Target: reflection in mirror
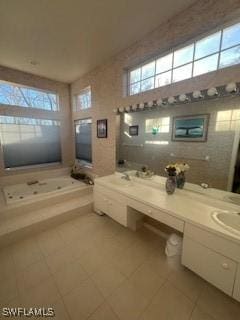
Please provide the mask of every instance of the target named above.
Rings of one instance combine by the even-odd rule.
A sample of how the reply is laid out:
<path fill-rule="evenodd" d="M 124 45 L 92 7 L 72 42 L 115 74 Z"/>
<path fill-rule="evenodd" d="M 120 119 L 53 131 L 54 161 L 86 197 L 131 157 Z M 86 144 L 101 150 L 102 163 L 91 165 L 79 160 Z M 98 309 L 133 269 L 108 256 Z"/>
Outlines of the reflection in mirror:
<path fill-rule="evenodd" d="M 186 174 L 188 184 L 194 184 L 196 191 L 201 190 L 205 191 L 201 185 L 207 185 L 209 192 L 214 188 L 219 190 L 218 196 L 222 198 L 224 193 L 219 191 L 223 190 L 238 193 L 240 193 L 240 154 L 239 145 L 240 111 L 240 96 L 234 96 L 210 100 L 203 100 L 198 102 L 166 107 L 165 109 L 160 107 L 150 110 L 144 110 L 118 115 L 119 121 L 119 129 L 117 145 L 117 171 L 132 170 L 141 170 L 141 166 L 146 166 L 158 176 L 167 177 L 164 169 L 169 163 L 186 162 L 190 165 L 190 169 Z M 204 126 L 200 123 L 198 128 L 193 127 L 176 127 L 176 119 L 187 118 L 199 119 L 199 116 L 210 120 Z M 133 136 L 129 135 L 129 126 L 138 126 L 138 136 Z M 206 130 L 206 138 L 194 140 L 195 136 L 199 138 L 203 130 Z M 183 139 L 175 139 L 178 133 L 182 135 Z M 230 195 L 228 200 L 232 201 Z M 188 126 L 183 120 L 182 123 Z M 197 123 L 192 120 L 192 123 Z"/>

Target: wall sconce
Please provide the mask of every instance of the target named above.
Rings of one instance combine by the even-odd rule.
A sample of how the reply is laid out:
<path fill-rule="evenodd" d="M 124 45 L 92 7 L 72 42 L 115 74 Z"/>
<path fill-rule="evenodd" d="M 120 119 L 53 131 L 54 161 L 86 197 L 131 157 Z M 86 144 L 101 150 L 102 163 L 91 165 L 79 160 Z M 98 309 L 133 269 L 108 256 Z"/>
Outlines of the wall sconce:
<path fill-rule="evenodd" d="M 189 100 L 189 99 L 186 94 L 181 94 L 179 97 L 179 101 L 181 102 L 185 102 Z"/>
<path fill-rule="evenodd" d="M 123 107 L 119 107 L 118 109 L 120 113 L 124 112 L 124 108 Z"/>
<path fill-rule="evenodd" d="M 232 82 L 230 83 L 228 83 L 225 88 L 226 92 L 231 93 L 236 93 L 237 91 L 237 87 L 236 83 Z"/>
<path fill-rule="evenodd" d="M 213 88 L 208 89 L 207 93 L 209 97 L 217 96 L 218 94 L 218 92 L 216 88 L 215 87 L 211 87 Z"/>
<path fill-rule="evenodd" d="M 176 102 L 176 100 L 173 96 L 168 98 L 168 103 L 171 104 L 177 103 Z"/>
<path fill-rule="evenodd" d="M 153 101 L 149 101 L 147 104 L 147 105 L 149 108 L 153 107 Z"/>
<path fill-rule="evenodd" d="M 140 103 L 139 106 L 139 107 L 141 110 L 144 109 L 145 104 L 144 103 Z"/>
<path fill-rule="evenodd" d="M 137 104 L 133 104 L 132 106 L 132 110 L 135 110 L 133 111 L 137 110 Z"/>
<path fill-rule="evenodd" d="M 195 90 L 192 95 L 193 95 L 193 98 L 196 99 L 200 99 L 204 97 L 201 92 L 202 91 L 196 90 Z"/>

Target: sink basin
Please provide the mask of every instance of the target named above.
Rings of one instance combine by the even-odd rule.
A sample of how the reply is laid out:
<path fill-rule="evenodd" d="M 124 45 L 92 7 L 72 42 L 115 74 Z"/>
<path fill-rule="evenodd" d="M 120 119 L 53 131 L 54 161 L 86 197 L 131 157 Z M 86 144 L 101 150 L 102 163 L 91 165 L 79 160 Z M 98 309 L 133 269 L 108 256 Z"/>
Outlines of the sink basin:
<path fill-rule="evenodd" d="M 229 200 L 235 204 L 240 205 L 240 196 L 239 195 L 237 196 L 233 196 L 235 195 L 231 196 L 225 197 L 225 200 L 229 201 Z"/>
<path fill-rule="evenodd" d="M 223 227 L 227 229 L 227 230 L 240 236 L 240 214 L 239 212 L 221 211 L 214 211 L 212 214 L 212 216 L 213 220 Z"/>

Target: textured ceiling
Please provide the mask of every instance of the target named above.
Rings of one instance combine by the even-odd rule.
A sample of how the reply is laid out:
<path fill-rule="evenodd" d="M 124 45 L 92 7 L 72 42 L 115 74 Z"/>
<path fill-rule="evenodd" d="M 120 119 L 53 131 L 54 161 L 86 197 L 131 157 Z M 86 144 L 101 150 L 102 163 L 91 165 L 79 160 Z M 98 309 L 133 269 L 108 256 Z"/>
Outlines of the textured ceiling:
<path fill-rule="evenodd" d="M 162 23 L 181 11 L 194 2 L 193 0 L 92 0 L 85 1 L 79 0 L 0 0 L 0 65 L 9 67 L 65 82 L 73 81 L 141 38 Z"/>

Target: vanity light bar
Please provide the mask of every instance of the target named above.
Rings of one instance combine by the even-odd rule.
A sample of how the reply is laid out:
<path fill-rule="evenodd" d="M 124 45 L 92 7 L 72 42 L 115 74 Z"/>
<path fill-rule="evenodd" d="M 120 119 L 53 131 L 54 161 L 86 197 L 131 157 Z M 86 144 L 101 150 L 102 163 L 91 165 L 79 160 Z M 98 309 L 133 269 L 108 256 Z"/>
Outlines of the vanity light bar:
<path fill-rule="evenodd" d="M 201 100 L 208 100 L 220 98 L 229 96 L 238 95 L 240 94 L 240 83 L 231 82 L 223 86 L 213 87 L 202 90 L 196 90 L 190 93 L 186 93 L 176 96 L 172 96 L 165 98 L 159 98 L 159 99 L 146 102 L 142 102 L 138 104 L 134 104 L 130 106 L 123 107 L 119 107 L 113 110 L 114 113 L 132 112 L 144 110 L 152 108 L 163 107 L 171 107 L 171 106 L 197 102 Z"/>

